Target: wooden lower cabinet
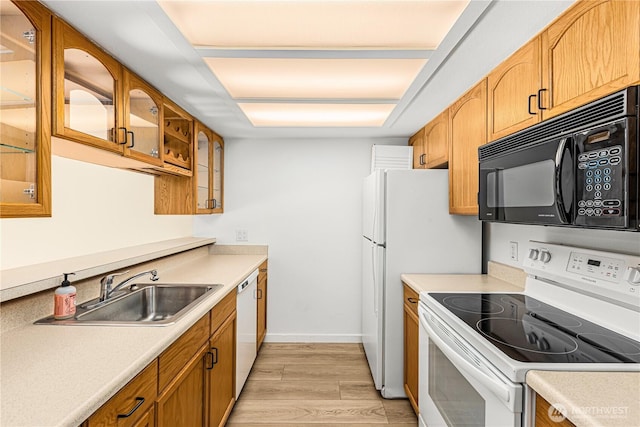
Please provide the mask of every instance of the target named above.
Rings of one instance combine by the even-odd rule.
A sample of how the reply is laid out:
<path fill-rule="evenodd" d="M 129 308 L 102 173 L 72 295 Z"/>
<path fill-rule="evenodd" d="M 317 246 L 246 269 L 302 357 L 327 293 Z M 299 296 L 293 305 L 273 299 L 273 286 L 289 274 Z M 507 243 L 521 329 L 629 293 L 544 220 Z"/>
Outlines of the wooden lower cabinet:
<path fill-rule="evenodd" d="M 166 350 L 89 418 L 83 423 L 81 427 L 185 427 L 224 426 L 235 403 L 236 313 L 236 293 L 233 289 L 227 296 L 183 334 Z"/>
<path fill-rule="evenodd" d="M 552 405 L 539 395 L 536 395 L 535 420 L 535 427 L 577 427 L 572 422 L 562 416 L 557 410 L 553 409 Z M 557 415 L 557 417 L 551 418 L 552 414 Z"/>
<path fill-rule="evenodd" d="M 176 426 L 193 427 L 199 427 L 204 425 L 206 394 L 204 373 L 205 369 L 205 356 L 208 351 L 208 347 L 205 343 L 191 360 L 158 398 L 156 408 L 158 427 L 172 427 Z"/>
<path fill-rule="evenodd" d="M 125 427 L 143 426 L 145 417 L 148 419 L 148 411 L 153 412 L 154 408 L 154 403 L 157 393 L 157 361 L 154 361 L 135 377 L 124 387 L 91 416 L 83 426 L 86 427 L 106 427 L 110 426 Z"/>
<path fill-rule="evenodd" d="M 208 422 L 208 426 L 213 427 L 224 426 L 235 403 L 235 342 L 236 320 L 236 312 L 234 311 L 225 321 L 212 336 L 209 343 L 212 356 L 212 363 L 207 369 L 209 415 Z"/>
<path fill-rule="evenodd" d="M 415 291 L 405 284 L 404 287 L 404 382 L 404 388 L 408 398 L 416 414 L 418 414 L 418 375 L 419 351 L 419 320 L 417 310 L 419 296 Z"/>
<path fill-rule="evenodd" d="M 152 407 L 149 411 L 147 411 L 133 427 L 155 427 L 155 408 Z"/>
<path fill-rule="evenodd" d="M 264 263 L 260 265 L 259 270 L 257 290 L 257 350 L 259 350 L 265 338 L 267 329 L 267 275 L 268 269 L 267 260 Z"/>

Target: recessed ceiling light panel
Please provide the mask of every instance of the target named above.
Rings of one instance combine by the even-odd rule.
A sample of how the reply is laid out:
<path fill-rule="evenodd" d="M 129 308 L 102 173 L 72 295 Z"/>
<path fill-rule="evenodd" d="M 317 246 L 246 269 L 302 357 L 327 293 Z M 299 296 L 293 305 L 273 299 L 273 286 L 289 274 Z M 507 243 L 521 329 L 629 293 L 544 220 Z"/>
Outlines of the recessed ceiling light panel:
<path fill-rule="evenodd" d="M 426 59 L 293 59 L 271 58 L 205 58 L 205 61 L 232 98 L 270 98 L 353 99 L 381 99 L 396 100 L 400 99 L 426 63 Z"/>
<path fill-rule="evenodd" d="M 428 0 L 310 1 L 216 1 L 160 0 L 159 4 L 192 45 L 239 49 L 252 49 L 256 48 L 277 49 L 435 49 L 439 44 L 468 4 L 470 0 L 456 0 L 434 1 Z"/>
<path fill-rule="evenodd" d="M 287 103 L 238 103 L 239 106 L 254 126 L 259 127 L 381 127 L 395 106 L 394 104 L 309 104 Z"/>

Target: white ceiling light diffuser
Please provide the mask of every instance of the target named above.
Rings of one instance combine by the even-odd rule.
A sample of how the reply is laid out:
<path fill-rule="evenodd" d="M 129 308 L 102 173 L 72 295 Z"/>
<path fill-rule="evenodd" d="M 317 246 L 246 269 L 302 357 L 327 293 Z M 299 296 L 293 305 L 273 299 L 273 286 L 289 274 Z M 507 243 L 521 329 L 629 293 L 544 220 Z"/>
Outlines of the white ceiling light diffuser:
<path fill-rule="evenodd" d="M 426 62 L 426 59 L 307 59 L 275 58 L 205 58 L 205 61 L 221 83 L 233 98 L 278 98 L 293 99 L 297 98 L 318 99 L 374 99 L 399 100 L 416 77 Z"/>
<path fill-rule="evenodd" d="M 255 127 L 381 127 L 422 71 L 431 52 L 438 47 L 468 4 L 470 0 L 279 0 L 237 0 L 231 1 L 157 0 L 163 10 L 190 43 L 199 50 L 209 68 Z"/>
<path fill-rule="evenodd" d="M 261 127 L 377 127 L 382 126 L 396 104 L 312 104 L 290 103 L 237 103 L 255 127 Z"/>
<path fill-rule="evenodd" d="M 436 49 L 467 5 L 470 0 L 396 0 L 307 1 L 301 0 L 289 1 L 218 1 L 160 0 L 159 4 L 192 45 L 236 49 Z"/>

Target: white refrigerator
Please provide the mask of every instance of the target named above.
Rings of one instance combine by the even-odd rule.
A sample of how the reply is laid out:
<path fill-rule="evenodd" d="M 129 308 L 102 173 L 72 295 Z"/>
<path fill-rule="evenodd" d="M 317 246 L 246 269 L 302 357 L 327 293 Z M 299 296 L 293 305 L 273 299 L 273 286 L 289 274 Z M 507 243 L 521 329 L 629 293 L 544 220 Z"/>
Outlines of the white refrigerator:
<path fill-rule="evenodd" d="M 448 170 L 378 170 L 364 179 L 363 190 L 362 287 L 362 341 L 376 387 L 384 398 L 395 398 L 406 397 L 403 386 L 403 290 L 400 275 L 404 273 L 432 273 L 436 274 L 471 273 L 481 273 L 482 250 L 481 223 L 476 216 L 450 215 L 448 211 Z"/>

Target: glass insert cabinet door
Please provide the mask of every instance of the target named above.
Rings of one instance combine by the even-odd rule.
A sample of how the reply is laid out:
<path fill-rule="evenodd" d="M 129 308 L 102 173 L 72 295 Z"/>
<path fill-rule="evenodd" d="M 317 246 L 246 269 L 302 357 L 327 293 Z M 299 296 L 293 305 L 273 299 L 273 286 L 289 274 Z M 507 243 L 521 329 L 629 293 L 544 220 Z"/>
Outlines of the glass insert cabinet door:
<path fill-rule="evenodd" d="M 126 130 L 117 117 L 119 105 L 118 95 L 121 83 L 121 69 L 120 64 L 85 38 L 75 30 L 57 18 L 54 22 L 54 47 L 55 97 L 53 131 L 55 135 L 115 152 L 123 152 L 122 143 L 126 137 Z"/>
<path fill-rule="evenodd" d="M 209 210 L 212 208 L 211 197 L 212 182 L 211 168 L 213 152 L 213 144 L 211 132 L 205 129 L 199 129 L 197 135 L 197 168 L 196 187 L 197 211 Z M 202 128 L 199 124 L 197 128 Z"/>
<path fill-rule="evenodd" d="M 219 213 L 223 212 L 222 198 L 223 152 L 222 148 L 223 144 L 222 138 L 200 123 L 196 122 L 196 168 L 194 183 L 194 191 L 196 194 L 196 213 L 204 214 Z"/>
<path fill-rule="evenodd" d="M 125 138 L 121 143 L 124 147 L 124 156 L 135 158 L 161 167 L 163 163 L 163 149 L 160 134 L 160 125 L 163 115 L 161 94 L 132 74 L 126 71 L 124 72 L 125 94 L 124 104 L 125 108 L 125 129 L 121 129 L 121 133 L 125 133 Z"/>
<path fill-rule="evenodd" d="M 8 0 L 0 0 L 0 217 L 50 216 L 50 136 L 49 125 L 51 78 L 50 63 L 50 13 L 36 2 L 22 2 L 14 3 Z"/>
<path fill-rule="evenodd" d="M 221 137 L 215 135 L 213 142 L 213 206 L 214 212 L 223 213 L 223 192 L 224 184 L 223 180 L 224 164 L 224 143 Z"/>

